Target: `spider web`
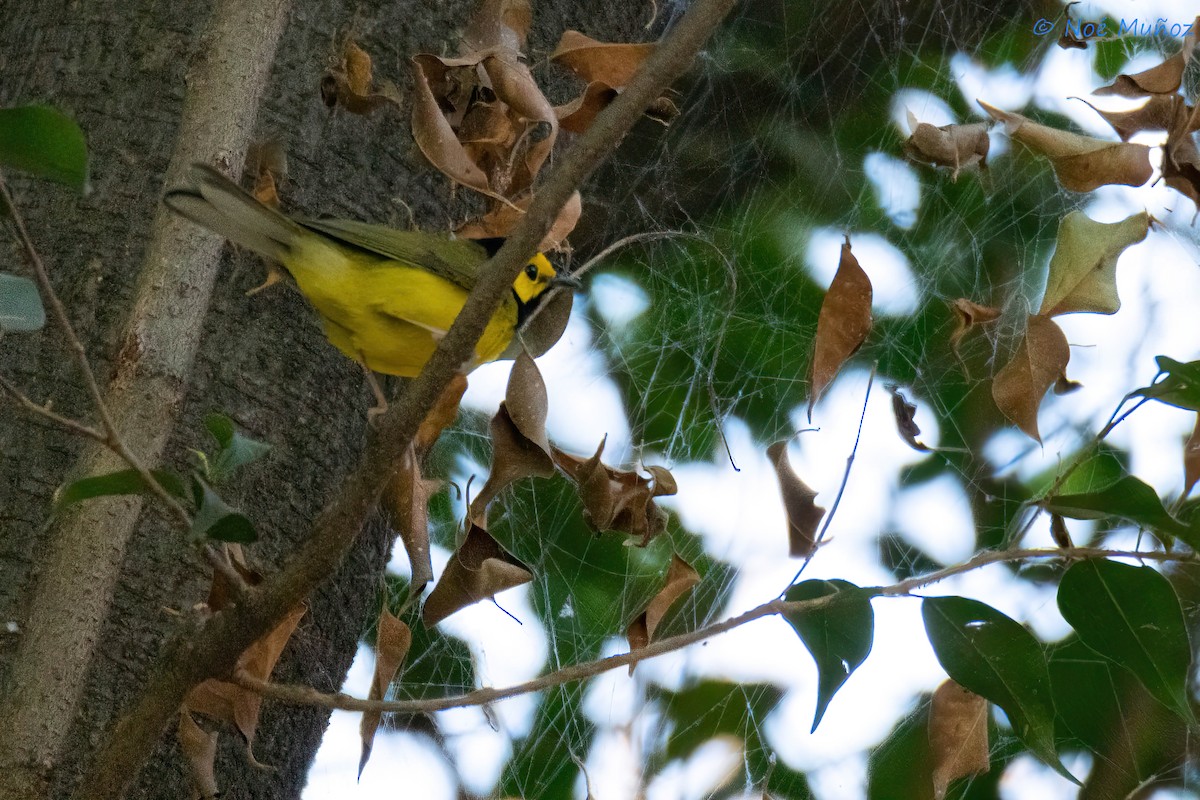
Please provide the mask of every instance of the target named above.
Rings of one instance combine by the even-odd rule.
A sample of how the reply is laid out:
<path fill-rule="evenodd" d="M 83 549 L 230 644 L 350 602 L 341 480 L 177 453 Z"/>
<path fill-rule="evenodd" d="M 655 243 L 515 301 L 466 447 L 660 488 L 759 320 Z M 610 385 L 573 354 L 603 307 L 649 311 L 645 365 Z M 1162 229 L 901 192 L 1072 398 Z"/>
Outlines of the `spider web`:
<path fill-rule="evenodd" d="M 505 686 L 569 665 L 627 651 L 623 629 L 654 594 L 673 551 L 696 567 L 703 579 L 666 619 L 658 638 L 697 628 L 768 601 L 786 587 L 799 563 L 786 557 L 786 523 L 765 447 L 788 438 L 791 463 L 829 508 L 858 441 L 843 499 L 805 578 L 836 578 L 876 586 L 966 560 L 976 549 L 1011 543 L 1022 530 L 1018 506 L 1057 464 L 1085 445 L 1128 389 L 1151 382 L 1160 352 L 1185 361 L 1200 356 L 1187 308 L 1200 291 L 1193 204 L 1163 186 L 1107 187 L 1083 196 L 1060 189 L 1048 164 L 993 130 L 988 170 L 950 174 L 902 160 L 907 111 L 934 125 L 982 120 L 976 98 L 1090 135 L 1116 139 L 1095 113 L 1076 100 L 1116 75 L 1152 66 L 1181 43 L 1130 37 L 1065 51 L 1049 36 L 1031 34 L 1036 18 L 973 2 L 935 2 L 918 36 L 899 11 L 774 2 L 748 5 L 699 61 L 669 131 L 643 123 L 585 195 L 585 208 L 616 231 L 646 234 L 597 264 L 563 341 L 540 362 L 551 399 L 551 439 L 569 451 L 589 455 L 605 435 L 607 464 L 669 466 L 680 485 L 668 531 L 643 550 L 585 528 L 579 501 L 563 478 L 524 480 L 490 511 L 493 534 L 535 574 L 532 583 L 455 614 L 434 632 L 419 632 L 395 698 L 439 697 L 483 686 Z M 391 721 L 358 788 L 363 797 L 395 789 L 398 757 L 412 796 L 557 798 L 928 797 L 927 695 L 945 678 L 924 638 L 915 599 L 877 600 L 875 648 L 810 735 L 817 675 L 809 655 L 783 620 L 771 618 L 625 670 L 495 704 Z M 1122 259 L 1118 285 L 1125 305 L 1117 316 L 1073 315 L 1060 319 L 1073 348 L 1068 374 L 1085 388 L 1042 405 L 1043 448 L 1000 419 L 990 399 L 991 378 L 1010 355 L 1025 315 L 1036 309 L 1060 218 L 1074 208 L 1109 223 L 1146 208 L 1160 226 Z M 947 580 L 928 593 L 973 596 L 1026 623 L 1045 641 L 1061 643 L 1062 662 L 1079 665 L 1105 701 L 1123 702 L 1129 681 L 1095 658 L 1069 648 L 1069 629 L 1054 606 L 1054 569 L 993 566 Z M 874 332 L 806 419 L 815 321 L 845 234 L 875 287 Z M 454 547 L 469 488 L 487 474 L 487 419 L 502 396 L 507 363 L 474 372 L 466 405 L 476 410 L 439 444 L 431 471 L 454 484 L 432 508 L 436 575 Z M 1182 489 L 1181 446 L 1193 419 L 1173 409 L 1146 407 L 1109 437 L 1135 473 L 1168 497 Z M 951 792 L 951 797 L 1075 797 L 1077 790 L 1021 751 L 998 712 L 991 722 L 992 773 Z M 954 325 L 947 303 L 961 297 L 1005 309 L 998 324 L 965 340 L 958 360 L 946 343 Z M 889 383 L 917 404 L 923 442 L 946 451 L 928 455 L 907 448 L 894 430 Z M 305 797 L 345 792 L 353 772 L 322 754 Z M 1076 741 L 1063 752 L 1076 776 L 1117 764 L 1103 746 Z M 1071 523 L 1076 543 L 1136 544 L 1136 530 Z M 1084 3 L 1071 9 L 1075 19 L 1151 17 L 1146 5 Z M 1191 798 L 1196 784 L 1182 758 L 1153 769 Z M 371 655 L 365 650 L 346 690 L 365 694 Z M 393 563 L 392 599 L 403 598 L 408 567 L 402 554 Z M 598 190 L 614 172 L 639 176 L 620 194 Z M 1051 544 L 1044 519 L 1023 534 L 1029 545 Z M 1152 9 L 1155 17 L 1184 22 L 1182 5 Z M 357 762 L 357 740 L 342 748 Z"/>

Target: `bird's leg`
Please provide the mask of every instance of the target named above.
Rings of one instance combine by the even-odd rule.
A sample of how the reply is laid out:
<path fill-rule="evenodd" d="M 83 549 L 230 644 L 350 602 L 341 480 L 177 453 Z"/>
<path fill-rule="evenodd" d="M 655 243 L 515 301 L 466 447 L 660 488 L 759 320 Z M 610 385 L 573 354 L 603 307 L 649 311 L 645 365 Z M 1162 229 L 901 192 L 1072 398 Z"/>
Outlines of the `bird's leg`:
<path fill-rule="evenodd" d="M 367 410 L 368 420 L 372 421 L 377 417 L 388 409 L 388 403 L 385 395 L 374 374 L 367 365 L 362 353 L 360 351 L 360 364 L 362 365 L 368 383 L 376 399 L 376 405 Z"/>

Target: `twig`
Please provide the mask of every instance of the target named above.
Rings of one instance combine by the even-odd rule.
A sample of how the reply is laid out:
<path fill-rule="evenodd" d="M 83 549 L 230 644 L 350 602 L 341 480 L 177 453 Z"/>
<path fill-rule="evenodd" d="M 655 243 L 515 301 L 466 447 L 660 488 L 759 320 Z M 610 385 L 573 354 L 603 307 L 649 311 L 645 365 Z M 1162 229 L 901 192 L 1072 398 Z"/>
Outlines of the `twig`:
<path fill-rule="evenodd" d="M 165 489 L 127 446 L 115 426 L 87 358 L 86 351 L 70 321 L 64 305 L 52 286 L 46 269 L 28 233 L 21 215 L 1 174 L 0 177 L 0 198 L 14 228 L 27 260 L 33 271 L 43 297 L 50 306 L 53 316 L 66 338 L 102 426 L 103 434 L 55 414 L 30 403 L 39 413 L 73 431 L 89 437 L 105 445 L 137 472 L 147 487 L 168 509 L 185 532 L 191 529 L 191 519 L 187 512 L 169 492 Z M 19 399 L 25 397 L 8 384 L 3 387 Z"/>
<path fill-rule="evenodd" d="M 18 404 L 34 415 L 40 416 L 69 431 L 81 436 L 92 439 L 103 444 L 107 444 L 107 439 L 104 433 L 81 422 L 58 414 L 50 410 L 48 406 L 39 405 L 21 391 L 13 384 L 4 377 L 0 375 L 0 387 Z"/>
<path fill-rule="evenodd" d="M 233 675 L 233 682 L 246 689 L 287 704 L 318 706 L 338 710 L 413 714 L 434 712 L 458 707 L 482 705 L 577 681 L 674 651 L 732 630 L 755 620 L 781 613 L 803 613 L 813 611 L 828 603 L 833 595 L 790 603 L 776 598 L 739 615 L 690 632 L 661 640 L 629 652 L 565 667 L 519 684 L 501 689 L 483 688 L 450 697 L 419 700 L 386 701 L 358 698 L 342 693 L 323 693 L 309 686 L 273 683 L 256 678 L 238 669 Z M 1126 558 L 1161 561 L 1198 561 L 1196 555 L 1158 551 L 1107 550 L 1099 548 L 1038 549 L 1019 548 L 999 551 L 986 551 L 963 563 L 887 586 L 864 588 L 866 592 L 879 596 L 895 597 L 909 595 L 912 591 L 953 576 L 992 564 L 1035 559 Z"/>
<path fill-rule="evenodd" d="M 780 596 L 795 584 L 815 555 L 839 507 L 847 485 L 860 442 L 871 391 L 877 368 L 877 364 L 872 367 L 869 378 L 855 440 L 851 451 L 847 458 L 844 474 L 834 501 L 814 541 L 811 551 Z"/>
<path fill-rule="evenodd" d="M 1104 440 L 1111 431 L 1148 401 L 1150 397 L 1144 397 L 1131 408 L 1118 417 L 1118 413 L 1130 396 L 1126 395 L 1114 410 L 1107 423 L 1089 442 L 1087 446 L 1081 449 L 1067 466 L 1059 475 L 1039 500 L 1054 496 L 1074 472 L 1085 460 L 1092 447 Z M 1007 543 L 1020 543 L 1044 510 L 1041 505 L 1033 505 L 1033 512 L 1015 535 L 1007 539 Z"/>

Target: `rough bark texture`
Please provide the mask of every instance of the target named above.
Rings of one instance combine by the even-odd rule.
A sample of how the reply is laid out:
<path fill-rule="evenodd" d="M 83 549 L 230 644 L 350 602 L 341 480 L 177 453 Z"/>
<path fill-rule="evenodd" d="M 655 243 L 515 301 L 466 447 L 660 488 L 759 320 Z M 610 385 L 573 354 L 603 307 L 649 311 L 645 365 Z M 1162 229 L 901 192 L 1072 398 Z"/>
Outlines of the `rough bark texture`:
<path fill-rule="evenodd" d="M 211 7 L 140 0 L 86 5 L 8 3 L 0 36 L 0 105 L 46 101 L 72 114 L 86 131 L 92 155 L 93 194 L 81 200 L 44 183 L 13 181 L 33 235 L 84 341 L 102 385 L 111 377 L 148 230 L 157 207 L 186 89 L 184 79 Z M 200 420 L 213 409 L 228 413 L 251 435 L 275 445 L 271 458 L 249 470 L 228 496 L 256 520 L 263 538 L 251 557 L 266 571 L 282 561 L 362 446 L 368 397 L 359 369 L 326 344 L 311 313 L 296 293 L 278 287 L 249 299 L 244 296 L 264 275 L 257 258 L 228 255 L 185 392 L 186 401 L 161 464 L 187 468 L 190 449 L 208 447 Z M 378 73 L 407 85 L 407 57 L 420 50 L 444 51 L 474 4 L 473 0 L 368 8 L 353 4 L 297 3 L 284 35 L 258 125 L 261 138 L 277 137 L 288 154 L 290 182 L 282 188 L 288 204 L 307 211 L 409 224 L 407 206 L 423 228 L 445 227 L 465 214 L 462 200 L 451 204 L 447 183 L 424 164 L 407 133 L 407 113 L 386 109 L 367 119 L 325 109 L 316 85 L 348 33 L 373 55 Z M 186 609 L 206 596 L 208 571 L 162 516 L 149 505 L 125 554 L 123 574 L 92 665 L 88 686 L 64 756 L 51 772 L 55 797 L 71 791 L 90 752 L 120 710 L 136 695 L 164 641 L 176 630 L 180 620 L 163 609 Z M 0 424 L 0 619 L 23 625 L 42 550 L 48 499 L 74 463 L 82 443 L 4 406 Z M 318 593 L 276 672 L 277 677 L 334 691 L 345 674 L 372 602 L 391 541 L 378 523 L 365 531 L 349 561 Z M 279 772 L 252 769 L 228 735 L 218 767 L 226 797 L 297 797 L 327 721 L 327 712 L 266 705 L 254 754 Z M 0 370 L 40 401 L 52 398 L 58 411 L 90 419 L 90 409 L 58 333 L 50 328 L 37 335 L 8 338 L 0 348 Z M 539 6 L 531 41 L 534 60 L 551 48 L 564 27 L 607 31 L 615 38 L 638 36 L 636 16 L 618 4 L 582 9 Z M 165 737 L 131 797 L 186 797 L 187 787 L 172 737 Z M 0 689 L 6 686 L 17 636 L 0 632 Z M 15 264 L 18 252 L 5 239 L 4 251 Z"/>

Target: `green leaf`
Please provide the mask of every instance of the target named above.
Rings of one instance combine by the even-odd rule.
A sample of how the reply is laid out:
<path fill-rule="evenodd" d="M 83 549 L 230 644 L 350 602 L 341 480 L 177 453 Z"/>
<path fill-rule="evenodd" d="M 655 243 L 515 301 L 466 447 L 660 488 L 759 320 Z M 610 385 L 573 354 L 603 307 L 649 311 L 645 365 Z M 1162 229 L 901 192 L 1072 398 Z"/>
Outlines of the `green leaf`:
<path fill-rule="evenodd" d="M 1196 530 L 1196 525 L 1189 526 L 1172 517 L 1166 510 L 1154 489 L 1136 477 L 1126 475 L 1100 489 L 1074 494 L 1061 494 L 1050 497 L 1042 502 L 1043 507 L 1048 511 L 1076 519 L 1097 519 L 1109 516 L 1121 518 L 1170 536 L 1177 536 L 1194 548 L 1200 547 L 1200 530 Z"/>
<path fill-rule="evenodd" d="M 1200 361 L 1182 363 L 1165 356 L 1157 356 L 1156 361 L 1159 368 L 1159 374 L 1151 385 L 1131 392 L 1129 396 L 1141 396 L 1181 408 L 1200 412 Z"/>
<path fill-rule="evenodd" d="M 253 525 L 248 518 L 229 506 L 205 481 L 193 474 L 192 485 L 195 504 L 197 509 L 192 524 L 191 535 L 196 540 L 205 539 L 243 543 L 251 543 L 257 540 L 257 534 Z"/>
<path fill-rule="evenodd" d="M 1187 681 L 1191 664 L 1191 648 L 1179 600 L 1170 583 L 1157 570 L 1105 560 L 1087 560 L 1071 565 L 1061 580 L 1058 593 L 1059 610 L 1085 644 L 1133 673 L 1149 693 L 1188 722 L 1196 721 L 1188 698 Z"/>
<path fill-rule="evenodd" d="M 55 495 L 53 512 L 57 513 L 67 506 L 82 501 L 107 496 L 138 494 L 148 494 L 152 491 L 138 472 L 128 469 L 102 475 L 90 476 L 76 481 L 59 489 Z M 170 494 L 185 501 L 189 499 L 180 477 L 171 472 L 163 470 L 151 470 L 151 474 L 160 485 Z"/>
<path fill-rule="evenodd" d="M 953 596 L 925 598 L 921 607 L 928 636 L 939 662 L 951 678 L 969 690 L 996 704 L 1005 712 L 1016 734 L 1034 754 L 1072 782 L 1079 783 L 1062 764 L 1056 753 L 1054 739 L 1055 714 L 1046 657 L 1039 643 L 1021 624 L 991 607 L 976 600 Z"/>
<path fill-rule="evenodd" d="M 53 108 L 33 105 L 0 110 L 0 167 L 10 167 L 64 184 L 82 192 L 87 192 L 88 174 L 88 156 L 84 134 L 74 120 Z"/>
<path fill-rule="evenodd" d="M 29 332 L 41 329 L 45 322 L 45 314 L 40 295 L 35 283 L 27 278 L 7 273 L 0 273 L 0 332 Z"/>
<path fill-rule="evenodd" d="M 204 470 L 211 482 L 220 483 L 227 479 L 239 468 L 263 456 L 271 449 L 270 445 L 245 436 L 237 431 L 232 420 L 223 415 L 214 413 L 205 417 L 205 426 L 218 442 L 219 448 L 213 459 L 203 458 Z"/>
<path fill-rule="evenodd" d="M 827 605 L 810 611 L 787 613 L 783 615 L 812 655 L 818 670 L 818 693 L 812 731 L 816 730 L 831 700 L 853 672 L 865 661 L 872 647 L 874 618 L 869 594 L 853 584 L 843 580 L 808 580 L 789 588 L 784 596 L 787 601 L 801 601 L 836 595 Z"/>

